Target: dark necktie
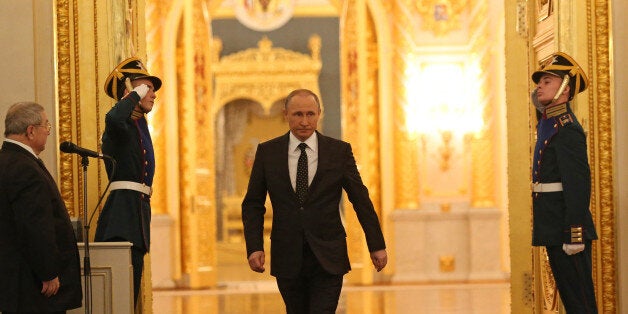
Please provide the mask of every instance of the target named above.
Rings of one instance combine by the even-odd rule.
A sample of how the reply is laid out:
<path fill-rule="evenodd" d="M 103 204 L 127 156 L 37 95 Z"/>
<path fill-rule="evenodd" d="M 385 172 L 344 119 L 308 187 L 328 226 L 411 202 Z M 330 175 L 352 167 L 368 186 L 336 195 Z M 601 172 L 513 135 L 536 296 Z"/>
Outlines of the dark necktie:
<path fill-rule="evenodd" d="M 297 146 L 301 151 L 298 161 L 297 167 L 296 182 L 296 193 L 299 200 L 300 204 L 304 203 L 307 194 L 308 184 L 308 160 L 307 155 L 305 150 L 308 145 L 304 143 L 302 143 Z"/>

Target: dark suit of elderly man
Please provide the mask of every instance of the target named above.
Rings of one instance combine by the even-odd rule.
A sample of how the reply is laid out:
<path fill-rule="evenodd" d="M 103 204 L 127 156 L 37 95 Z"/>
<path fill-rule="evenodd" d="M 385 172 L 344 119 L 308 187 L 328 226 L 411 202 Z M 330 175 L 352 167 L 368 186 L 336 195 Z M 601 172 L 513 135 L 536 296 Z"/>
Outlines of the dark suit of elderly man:
<path fill-rule="evenodd" d="M 76 239 L 67 210 L 54 180 L 38 156 L 45 148 L 51 126 L 43 107 L 37 103 L 23 102 L 12 105 L 7 112 L 5 123 L 5 137 L 0 154 L 0 271 L 0 312 L 5 313 L 63 313 L 67 310 L 80 307 L 82 303 L 82 295 L 79 254 Z"/>
<path fill-rule="evenodd" d="M 249 266 L 253 271 L 264 272 L 265 254 L 263 247 L 264 204 L 268 193 L 272 204 L 273 214 L 271 237 L 271 275 L 275 276 L 288 313 L 335 313 L 342 286 L 343 275 L 350 270 L 345 233 L 339 209 L 342 191 L 346 191 L 364 231 L 373 264 L 378 272 L 388 263 L 385 243 L 376 212 L 359 174 L 350 144 L 323 135 L 316 131 L 321 111 L 318 96 L 309 90 L 299 89 L 289 94 L 285 102 L 284 114 L 291 130 L 287 134 L 260 144 L 257 150 L 246 195 L 242 204 L 242 214 Z"/>

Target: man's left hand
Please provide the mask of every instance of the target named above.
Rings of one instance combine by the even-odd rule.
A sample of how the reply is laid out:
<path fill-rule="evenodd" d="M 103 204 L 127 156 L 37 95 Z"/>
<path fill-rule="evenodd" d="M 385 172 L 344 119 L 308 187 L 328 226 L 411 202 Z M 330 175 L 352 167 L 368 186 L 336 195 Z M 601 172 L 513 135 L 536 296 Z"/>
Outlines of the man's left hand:
<path fill-rule="evenodd" d="M 378 272 L 380 271 L 386 266 L 387 262 L 387 253 L 385 249 L 377 251 L 375 251 L 370 253 L 370 256 L 373 264 Z"/>

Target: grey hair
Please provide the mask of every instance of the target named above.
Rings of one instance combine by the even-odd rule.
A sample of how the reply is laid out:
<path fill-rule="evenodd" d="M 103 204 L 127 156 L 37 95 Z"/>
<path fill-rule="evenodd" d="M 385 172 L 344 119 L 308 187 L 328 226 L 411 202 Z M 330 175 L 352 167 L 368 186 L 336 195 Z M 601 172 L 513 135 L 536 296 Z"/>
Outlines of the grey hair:
<path fill-rule="evenodd" d="M 33 102 L 19 102 L 12 105 L 7 111 L 5 121 L 5 129 L 4 133 L 5 137 L 9 135 L 26 133 L 28 126 L 33 125 L 40 125 L 42 122 L 42 118 L 41 114 L 45 109 L 40 104 Z"/>

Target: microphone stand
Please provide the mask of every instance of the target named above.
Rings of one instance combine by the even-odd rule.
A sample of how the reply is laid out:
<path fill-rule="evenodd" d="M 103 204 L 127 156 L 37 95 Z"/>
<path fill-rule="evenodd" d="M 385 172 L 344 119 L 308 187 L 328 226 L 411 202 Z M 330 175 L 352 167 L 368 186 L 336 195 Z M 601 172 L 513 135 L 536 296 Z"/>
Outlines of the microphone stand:
<path fill-rule="evenodd" d="M 89 243 L 89 227 L 88 213 L 87 190 L 87 167 L 89 163 L 88 156 L 84 155 L 81 155 L 81 162 L 83 170 L 83 216 L 84 238 L 83 240 L 84 244 L 84 262 L 83 269 L 84 275 L 85 297 L 85 314 L 91 314 L 91 271 Z"/>

